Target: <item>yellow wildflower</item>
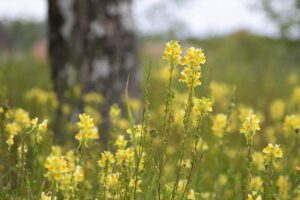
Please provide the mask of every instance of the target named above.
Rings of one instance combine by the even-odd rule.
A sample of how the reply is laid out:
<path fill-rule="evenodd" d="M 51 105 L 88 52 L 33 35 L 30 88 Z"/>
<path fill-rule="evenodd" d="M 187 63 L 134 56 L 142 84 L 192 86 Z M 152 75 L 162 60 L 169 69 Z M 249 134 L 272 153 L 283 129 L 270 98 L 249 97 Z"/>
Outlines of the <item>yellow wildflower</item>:
<path fill-rule="evenodd" d="M 270 143 L 271 144 L 269 144 L 263 149 L 263 153 L 272 158 L 272 157 L 281 158 L 282 158 L 283 154 L 281 149 L 279 145 L 274 145 Z"/>
<path fill-rule="evenodd" d="M 240 132 L 245 134 L 250 132 L 251 133 L 255 133 L 255 132 L 260 130 L 259 122 L 260 124 L 260 122 L 256 115 L 252 114 L 250 115 L 249 115 L 245 118 L 241 128 L 240 131 Z"/>
<path fill-rule="evenodd" d="M 193 88 L 199 85 L 201 85 L 201 79 L 200 81 L 201 75 L 201 64 L 204 64 L 206 60 L 204 53 L 203 54 L 202 49 L 197 49 L 193 47 L 192 47 L 188 49 L 187 54 L 185 57 L 183 57 L 180 63 L 184 68 L 179 79 L 179 81 L 186 83 L 188 87 Z"/>
<path fill-rule="evenodd" d="M 9 135 L 8 139 L 6 140 L 6 144 L 7 143 L 9 147 L 7 148 L 11 149 L 10 148 L 14 143 L 14 136 L 16 135 Z"/>
<path fill-rule="evenodd" d="M 194 190 L 195 189 L 190 189 L 187 193 L 187 199 L 190 200 L 196 200 L 196 194 Z"/>
<path fill-rule="evenodd" d="M 167 43 L 166 42 L 165 50 L 164 50 L 162 58 L 170 63 L 174 63 L 172 64 L 175 65 L 179 63 L 181 58 L 182 50 L 180 45 L 178 41 L 174 41 L 174 40 Z"/>
<path fill-rule="evenodd" d="M 130 148 L 129 148 L 122 150 L 123 149 L 119 149 L 116 153 L 116 157 L 117 163 L 119 165 L 127 164 L 127 165 L 131 163 L 132 164 L 134 160 L 134 153 L 132 149 Z"/>
<path fill-rule="evenodd" d="M 112 174 L 108 174 L 106 178 L 107 178 L 107 186 L 111 188 L 117 185 L 120 175 L 119 173 L 114 173 Z"/>
<path fill-rule="evenodd" d="M 15 113 L 15 121 L 21 126 L 27 128 L 30 126 L 31 122 L 29 115 L 26 111 L 20 108 L 16 110 Z"/>
<path fill-rule="evenodd" d="M 115 159 L 113 155 L 110 151 L 103 151 L 105 152 L 101 153 L 101 157 L 98 161 L 98 165 L 102 168 L 106 166 L 107 165 L 111 165 L 109 164 L 115 163 Z"/>
<path fill-rule="evenodd" d="M 48 127 L 48 120 L 44 120 L 41 124 L 38 125 L 38 130 L 39 132 L 43 132 L 47 131 Z"/>
<path fill-rule="evenodd" d="M 135 135 L 135 137 L 137 140 L 141 138 L 142 134 L 142 125 L 138 124 L 139 125 L 134 125 Z M 133 140 L 133 136 L 132 131 L 129 127 L 129 129 L 127 129 L 127 133 L 130 135 L 131 140 Z"/>
<path fill-rule="evenodd" d="M 20 126 L 16 123 L 14 122 L 10 123 L 7 123 L 5 127 L 5 132 L 6 132 L 10 135 L 17 135 L 21 130 Z"/>
<path fill-rule="evenodd" d="M 47 170 L 46 177 L 50 179 L 50 180 L 59 181 L 63 179 L 63 174 L 67 172 L 68 172 L 67 163 L 66 159 L 62 156 L 55 156 L 51 155 L 47 157 L 45 163 L 45 167 Z"/>
<path fill-rule="evenodd" d="M 187 160 L 183 160 L 181 164 L 181 166 L 187 169 L 190 169 L 192 166 L 191 160 L 189 159 L 185 159 Z"/>
<path fill-rule="evenodd" d="M 214 135 L 221 138 L 222 137 L 223 137 L 225 129 L 226 129 L 227 123 L 227 116 L 224 114 L 217 114 L 217 115 L 213 117 L 213 122 L 212 120 L 213 125 L 212 126 L 212 130 Z"/>
<path fill-rule="evenodd" d="M 212 112 L 212 104 L 210 100 L 206 98 L 203 98 L 199 99 L 194 99 L 194 105 L 195 103 L 194 110 L 197 115 L 204 116 L 208 114 L 210 112 Z"/>
<path fill-rule="evenodd" d="M 242 126 L 240 130 L 241 133 L 245 134 L 247 141 L 248 144 L 251 144 L 253 140 L 253 136 L 255 135 L 256 131 L 259 131 L 260 129 L 259 122 L 260 124 L 260 122 L 256 115 L 252 114 L 248 114 L 250 115 L 246 116 L 242 124 Z"/>
<path fill-rule="evenodd" d="M 98 131 L 97 127 L 95 127 L 94 120 L 88 115 L 84 113 L 85 114 L 80 114 L 79 117 L 80 121 L 77 124 L 79 131 L 76 135 L 75 138 L 80 142 L 80 146 L 83 142 L 87 147 L 87 142 L 90 140 L 94 140 L 99 138 Z"/>
<path fill-rule="evenodd" d="M 119 136 L 118 137 L 116 141 L 115 144 L 119 149 L 124 149 L 126 147 L 127 143 L 127 141 L 125 140 L 123 135 L 121 135 Z"/>

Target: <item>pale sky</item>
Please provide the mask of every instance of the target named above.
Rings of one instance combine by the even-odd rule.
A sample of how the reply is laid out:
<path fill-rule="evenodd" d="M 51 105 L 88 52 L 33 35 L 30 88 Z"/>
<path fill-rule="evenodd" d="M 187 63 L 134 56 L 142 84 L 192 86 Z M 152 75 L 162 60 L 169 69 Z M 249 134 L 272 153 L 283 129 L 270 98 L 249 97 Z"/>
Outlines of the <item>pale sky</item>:
<path fill-rule="evenodd" d="M 166 4 L 167 0 L 134 0 L 134 9 L 136 24 L 140 32 L 148 33 L 154 31 L 164 30 L 168 27 L 172 27 L 172 22 L 174 18 L 179 19 L 187 26 L 185 32 L 191 35 L 198 36 L 216 35 L 233 32 L 242 29 L 244 29 L 261 34 L 268 35 L 277 35 L 277 29 L 267 20 L 265 16 L 256 9 L 253 9 L 253 5 L 258 0 L 182 0 L 188 2 L 183 5 L 166 6 L 164 15 L 154 6 L 159 4 L 164 5 Z M 0 0 L 0 19 L 14 19 L 19 18 L 24 19 L 41 21 L 46 19 L 47 7 L 47 0 Z"/>

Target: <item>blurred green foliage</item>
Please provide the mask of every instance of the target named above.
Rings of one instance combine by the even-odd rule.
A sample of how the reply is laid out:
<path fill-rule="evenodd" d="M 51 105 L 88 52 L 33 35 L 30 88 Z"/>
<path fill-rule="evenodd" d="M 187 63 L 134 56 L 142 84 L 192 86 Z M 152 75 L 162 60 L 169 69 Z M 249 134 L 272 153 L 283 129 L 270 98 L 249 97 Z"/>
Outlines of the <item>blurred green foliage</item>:
<path fill-rule="evenodd" d="M 208 92 L 208 83 L 212 80 L 229 83 L 237 86 L 236 96 L 238 101 L 253 105 L 258 108 L 263 109 L 272 99 L 283 97 L 289 94 L 291 89 L 287 78 L 292 74 L 300 74 L 300 69 L 299 65 L 300 61 L 300 42 L 296 41 L 289 41 L 258 36 L 243 32 L 239 32 L 228 36 L 211 38 L 207 39 L 190 39 L 185 42 L 189 47 L 191 45 L 203 48 L 207 56 L 207 62 L 203 69 L 203 83 L 198 92 L 202 94 Z M 34 87 L 39 87 L 43 89 L 51 89 L 52 85 L 50 75 L 50 69 L 48 64 L 43 64 L 34 60 L 29 51 L 25 53 L 5 54 L 0 55 L 0 83 L 1 87 L 8 87 L 7 96 L 10 103 L 16 106 L 27 107 L 23 98 L 25 92 Z M 163 64 L 160 58 L 164 43 L 158 38 L 153 39 L 144 38 L 140 39 L 141 64 L 146 70 L 151 59 L 153 71 L 159 70 Z M 157 98 L 163 98 L 164 87 L 161 87 L 161 83 L 154 79 L 151 88 L 155 89 L 157 93 L 151 93 L 156 100 L 151 102 L 161 102 Z M 182 84 L 178 84 L 178 89 L 181 90 Z"/>

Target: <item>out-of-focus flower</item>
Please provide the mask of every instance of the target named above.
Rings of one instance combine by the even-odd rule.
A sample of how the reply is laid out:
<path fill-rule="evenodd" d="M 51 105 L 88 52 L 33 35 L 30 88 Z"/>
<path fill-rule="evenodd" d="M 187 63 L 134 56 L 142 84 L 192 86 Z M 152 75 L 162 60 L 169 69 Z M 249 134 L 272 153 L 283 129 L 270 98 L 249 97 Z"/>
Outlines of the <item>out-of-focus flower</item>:
<path fill-rule="evenodd" d="M 283 100 L 278 99 L 274 101 L 273 101 L 270 106 L 270 115 L 273 120 L 280 120 L 283 116 L 285 112 L 285 104 Z"/>
<path fill-rule="evenodd" d="M 297 115 L 293 114 L 291 115 L 287 115 L 284 120 L 283 128 L 287 134 L 296 133 L 300 130 L 300 115 Z"/>
<path fill-rule="evenodd" d="M 202 117 L 206 115 L 210 112 L 212 112 L 212 104 L 210 100 L 206 98 L 203 98 L 199 99 L 194 99 L 194 104 L 195 104 L 194 108 L 195 114 L 200 116 Z"/>
<path fill-rule="evenodd" d="M 220 138 L 223 137 L 227 124 L 227 116 L 224 114 L 217 114 L 217 115 L 213 117 L 212 121 L 213 125 L 212 126 L 212 130 L 214 135 Z"/>

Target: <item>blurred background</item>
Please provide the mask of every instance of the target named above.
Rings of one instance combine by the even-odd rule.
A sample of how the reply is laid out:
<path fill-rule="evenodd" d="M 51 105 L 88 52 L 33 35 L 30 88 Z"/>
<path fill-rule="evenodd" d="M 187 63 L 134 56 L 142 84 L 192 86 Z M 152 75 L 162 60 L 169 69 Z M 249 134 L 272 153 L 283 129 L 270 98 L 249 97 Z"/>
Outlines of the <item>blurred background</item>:
<path fill-rule="evenodd" d="M 236 86 L 236 100 L 264 110 L 271 100 L 277 98 L 282 98 L 290 94 L 293 85 L 297 84 L 300 67 L 300 1 L 296 0 L 166 0 L 96 0 L 92 1 L 82 0 L 15 0 L 11 1 L 0 0 L 0 81 L 1 93 L 6 96 L 12 105 L 24 107 L 30 109 L 24 96 L 29 91 L 36 88 L 48 91 L 53 91 L 61 105 L 65 103 L 72 104 L 81 109 L 84 103 L 82 97 L 89 92 L 94 91 L 103 95 L 104 99 L 103 114 L 107 115 L 111 103 L 122 101 L 126 81 L 130 73 L 129 90 L 131 97 L 139 99 L 144 81 L 144 74 L 151 62 L 153 68 L 154 78 L 152 85 L 156 92 L 150 95 L 154 103 L 160 100 L 161 96 L 159 92 L 163 92 L 161 85 L 166 73 L 163 63 L 160 59 L 165 43 L 171 39 L 179 39 L 185 48 L 190 45 L 203 48 L 207 56 L 207 62 L 204 68 L 203 85 L 198 93 L 206 93 L 209 82 L 214 81 L 220 84 L 224 83 Z"/>

